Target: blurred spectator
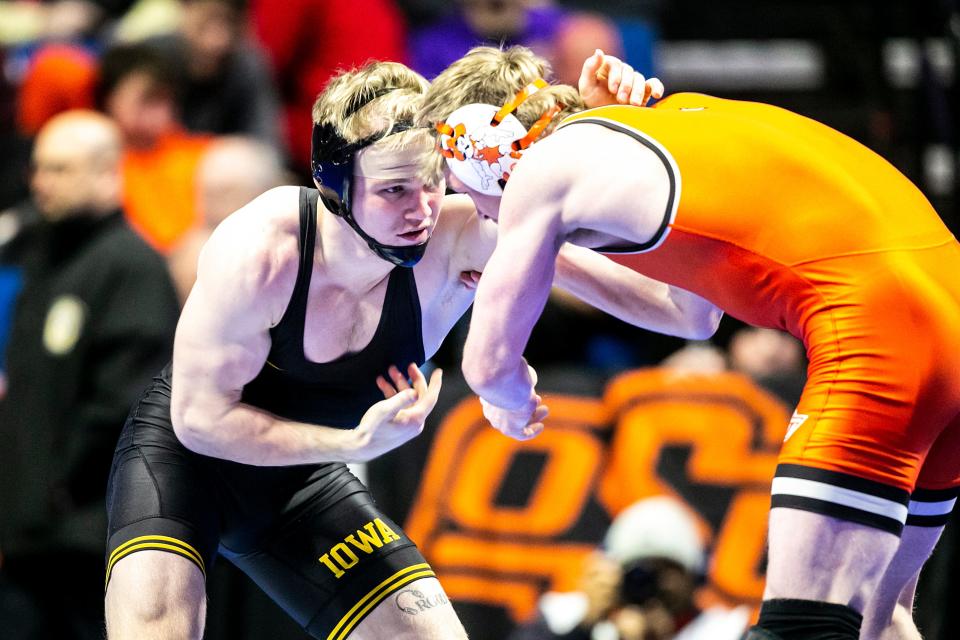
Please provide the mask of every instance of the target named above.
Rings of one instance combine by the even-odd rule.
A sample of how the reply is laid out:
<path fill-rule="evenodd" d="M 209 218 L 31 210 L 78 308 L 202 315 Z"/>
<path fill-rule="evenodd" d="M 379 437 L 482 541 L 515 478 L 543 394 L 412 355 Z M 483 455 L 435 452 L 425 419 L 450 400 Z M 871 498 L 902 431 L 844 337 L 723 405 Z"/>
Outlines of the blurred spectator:
<path fill-rule="evenodd" d="M 178 29 L 181 23 L 182 11 L 181 0 L 139 0 L 111 27 L 112 42 L 117 43 L 123 42 L 128 43 L 139 42 L 155 36 L 173 33 Z"/>
<path fill-rule="evenodd" d="M 624 53 L 621 35 L 615 24 L 609 18 L 593 13 L 569 13 L 561 23 L 550 51 L 550 57 L 556 82 L 577 86 L 584 61 L 592 55 L 595 49 L 599 48 L 605 52 L 623 59 Z M 653 72 L 652 68 L 640 68 L 641 73 L 650 76 Z"/>
<path fill-rule="evenodd" d="M 370 59 L 406 62 L 405 38 L 406 28 L 403 18 L 394 0 L 353 0 L 349 2 L 331 2 L 327 0 L 286 0 L 282 3 L 271 0 L 251 0 L 251 14 L 256 35 L 269 57 L 280 93 L 284 111 L 284 135 L 293 165 L 304 171 L 308 171 L 310 154 L 311 109 L 316 97 L 336 71 L 361 65 Z"/>
<path fill-rule="evenodd" d="M 123 200 L 125 212 L 131 225 L 161 252 L 169 251 L 199 219 L 196 203 L 196 171 L 203 154 L 210 143 L 210 137 L 187 133 L 178 120 L 177 99 L 181 79 L 174 64 L 164 55 L 147 45 L 122 45 L 109 50 L 101 60 L 99 98 L 103 108 L 116 122 L 120 128 L 124 144 L 123 167 L 124 187 Z"/>
<path fill-rule="evenodd" d="M 581 581 L 581 591 L 569 593 L 548 592 L 541 598 L 538 619 L 512 634 L 511 640 L 736 640 L 746 628 L 750 615 L 745 607 L 730 610 L 719 606 L 702 611 L 696 605 L 696 590 L 704 575 L 705 549 L 697 522 L 680 501 L 659 495 L 636 502 L 618 515 L 604 537 L 603 552 L 589 556 Z"/>
<path fill-rule="evenodd" d="M 9 45 L 36 41 L 67 40 L 76 40 L 92 36 L 110 20 L 119 18 L 134 4 L 136 0 L 56 0 L 46 1 L 24 0 L 5 0 L 0 3 L 0 43 Z"/>
<path fill-rule="evenodd" d="M 31 236 L 32 229 L 42 220 L 32 200 L 27 200 L 0 212 L 0 402 L 6 396 L 6 353 L 13 317 L 15 303 L 23 284 L 23 270 L 20 264 L 25 240 Z"/>
<path fill-rule="evenodd" d="M 34 137 L 47 121 L 60 112 L 75 109 L 90 109 L 94 107 L 97 76 L 97 62 L 93 55 L 81 47 L 62 44 L 45 46 L 33 58 L 17 94 L 17 125 L 23 136 Z"/>
<path fill-rule="evenodd" d="M 732 337 L 728 348 L 730 368 L 750 376 L 758 384 L 779 397 L 789 406 L 797 405 L 806 380 L 806 357 L 802 343 L 792 336 L 784 332 L 766 328 L 746 327 L 736 332 Z"/>
<path fill-rule="evenodd" d="M 120 135 L 111 121 L 92 111 L 71 111 L 55 117 L 39 132 L 34 149 L 31 188 L 41 222 L 25 231 L 16 256 L 23 268 L 23 286 L 16 303 L 7 355 L 8 392 L 0 404 L 0 570 L 0 615 L 13 614 L 13 619 L 0 619 L 4 640 L 43 638 L 102 639 L 103 540 L 106 534 L 104 499 L 106 478 L 115 441 L 132 400 L 169 355 L 177 313 L 175 295 L 162 259 L 128 228 L 121 213 Z"/>
<path fill-rule="evenodd" d="M 168 256 L 168 262 L 181 303 L 185 301 L 196 279 L 197 262 L 200 251 L 214 229 L 229 215 L 269 189 L 287 183 L 278 154 L 270 147 L 253 139 L 240 137 L 223 137 L 215 140 L 204 155 L 199 167 L 197 178 L 199 210 L 201 215 L 199 223 L 188 231 Z"/>
<path fill-rule="evenodd" d="M 679 349 L 662 361 L 662 366 L 676 371 L 711 374 L 731 370 L 748 376 L 757 384 L 776 396 L 788 406 L 797 405 L 806 380 L 806 359 L 802 343 L 787 333 L 771 329 L 743 326 L 732 333 L 726 352 L 708 342 L 692 342 Z"/>
<path fill-rule="evenodd" d="M 29 195 L 26 187 L 27 169 L 31 150 L 30 141 L 21 134 L 15 124 L 16 114 L 17 90 L 8 74 L 0 74 L 0 156 L 4 157 L 0 165 L 0 212 L 24 199 Z M 0 48 L 0 68 L 7 68 L 8 52 Z"/>
<path fill-rule="evenodd" d="M 454 10 L 434 24 L 415 30 L 411 35 L 411 63 L 414 69 L 431 79 L 475 46 L 484 44 L 509 46 L 518 44 L 526 46 L 551 61 L 558 81 L 576 86 L 584 60 L 598 47 L 615 56 L 622 56 L 620 37 L 615 25 L 605 17 L 591 14 L 569 13 L 548 3 L 532 3 L 527 0 L 456 0 Z"/>
<path fill-rule="evenodd" d="M 682 373 L 715 374 L 727 371 L 727 359 L 721 350 L 707 342 L 693 342 L 674 352 L 661 362 L 661 366 Z"/>
<path fill-rule="evenodd" d="M 453 10 L 435 23 L 413 31 L 410 38 L 411 66 L 430 80 L 473 47 L 483 44 L 503 44 L 507 46 L 521 44 L 550 59 L 550 48 L 564 18 L 564 12 L 553 5 L 532 6 L 525 0 L 455 0 Z"/>
<path fill-rule="evenodd" d="M 247 0 L 182 0 L 182 16 L 179 30 L 175 33 L 154 38 L 147 41 L 169 55 L 178 65 L 182 82 L 180 94 L 180 114 L 183 124 L 191 131 L 219 134 L 243 134 L 257 138 L 276 148 L 280 148 L 280 108 L 271 73 L 259 49 L 246 39 Z"/>

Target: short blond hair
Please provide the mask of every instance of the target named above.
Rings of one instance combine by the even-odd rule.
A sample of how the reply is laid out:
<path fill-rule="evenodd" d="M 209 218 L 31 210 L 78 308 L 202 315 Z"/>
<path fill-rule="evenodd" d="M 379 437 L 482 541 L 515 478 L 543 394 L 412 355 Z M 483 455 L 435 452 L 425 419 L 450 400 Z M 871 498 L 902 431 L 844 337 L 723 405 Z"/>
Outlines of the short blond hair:
<path fill-rule="evenodd" d="M 348 144 L 388 134 L 397 123 L 414 123 L 429 85 L 425 78 L 401 63 L 374 61 L 354 69 L 341 72 L 332 78 L 315 102 L 312 111 L 313 122 L 318 125 L 329 124 Z M 372 146 L 389 151 L 422 147 L 425 155 L 421 178 L 432 184 L 439 183 L 442 176 L 440 165 L 432 157 L 433 140 L 432 133 L 422 128 L 412 128 L 378 140 Z"/>
<path fill-rule="evenodd" d="M 423 101 L 423 105 L 418 117 L 418 125 L 432 128 L 457 109 L 467 104 L 478 103 L 499 106 L 510 100 L 523 88 L 538 78 L 549 80 L 551 73 L 550 64 L 526 47 L 514 46 L 504 49 L 489 47 L 475 47 L 441 73 L 432 83 Z M 564 117 L 584 109 L 584 104 L 575 88 L 565 85 L 551 85 L 537 92 L 522 103 L 513 113 L 525 127 L 529 128 L 546 112 L 558 104 L 564 106 L 546 133 Z"/>

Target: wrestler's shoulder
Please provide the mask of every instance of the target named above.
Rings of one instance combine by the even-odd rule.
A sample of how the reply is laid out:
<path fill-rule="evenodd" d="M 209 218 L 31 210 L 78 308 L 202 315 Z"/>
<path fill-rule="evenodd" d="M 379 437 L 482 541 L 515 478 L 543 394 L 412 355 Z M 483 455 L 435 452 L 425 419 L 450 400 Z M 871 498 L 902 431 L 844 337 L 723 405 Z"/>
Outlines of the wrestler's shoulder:
<path fill-rule="evenodd" d="M 228 217 L 226 221 L 233 220 L 238 226 L 269 227 L 278 231 L 299 233 L 300 188 L 296 186 L 279 186 L 271 189 L 263 193 Z"/>
<path fill-rule="evenodd" d="M 228 265 L 245 269 L 253 269 L 264 274 L 295 269 L 299 262 L 299 187 L 284 186 L 269 190 L 229 216 L 217 227 L 203 250 L 201 258 L 215 259 L 223 267 Z"/>
<path fill-rule="evenodd" d="M 478 218 L 475 206 L 469 196 L 461 194 L 451 194 L 444 197 L 436 226 L 430 243 L 439 245 L 448 241 L 453 243 L 456 238 Z"/>
<path fill-rule="evenodd" d="M 234 241 L 239 241 L 246 245 L 253 244 L 269 244 L 283 236 L 299 237 L 300 218 L 299 213 L 299 186 L 281 186 L 266 191 L 227 217 L 217 228 L 214 235 L 227 236 Z"/>

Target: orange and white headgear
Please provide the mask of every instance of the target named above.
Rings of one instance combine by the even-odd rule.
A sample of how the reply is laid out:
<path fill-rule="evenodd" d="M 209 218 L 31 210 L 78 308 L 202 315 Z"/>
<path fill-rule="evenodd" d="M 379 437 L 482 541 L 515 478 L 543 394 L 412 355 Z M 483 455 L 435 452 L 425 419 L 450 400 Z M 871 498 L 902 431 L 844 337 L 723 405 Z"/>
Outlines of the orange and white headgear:
<path fill-rule="evenodd" d="M 499 196 L 503 194 L 503 188 L 524 150 L 538 138 L 563 107 L 559 103 L 543 114 L 528 131 L 512 113 L 530 96 L 549 84 L 543 80 L 537 79 L 522 89 L 516 96 L 501 107 L 486 104 L 474 103 L 463 106 L 456 110 L 443 122 L 437 123 L 436 128 L 440 135 L 438 145 L 452 173 L 467 186 L 486 195 Z"/>

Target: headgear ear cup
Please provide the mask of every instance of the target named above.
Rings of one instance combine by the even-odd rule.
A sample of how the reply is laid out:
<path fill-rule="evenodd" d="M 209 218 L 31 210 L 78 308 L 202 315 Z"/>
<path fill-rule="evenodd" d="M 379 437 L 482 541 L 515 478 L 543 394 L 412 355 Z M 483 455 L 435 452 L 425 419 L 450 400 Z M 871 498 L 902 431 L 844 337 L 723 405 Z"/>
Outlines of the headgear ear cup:
<path fill-rule="evenodd" d="M 351 184 L 354 166 L 354 156 L 360 150 L 388 136 L 413 128 L 412 123 L 399 121 L 386 133 L 354 142 L 349 144 L 330 123 L 314 123 L 312 131 L 311 166 L 313 178 L 320 190 L 320 196 L 326 208 L 346 221 L 349 225 L 367 244 L 376 255 L 398 266 L 413 267 L 424 255 L 428 241 L 415 245 L 387 245 L 378 241 L 364 231 L 355 220 L 351 208 Z M 373 94 L 368 100 L 352 105 L 342 117 L 348 117 L 374 99 L 390 92 L 394 88 L 387 88 Z"/>

